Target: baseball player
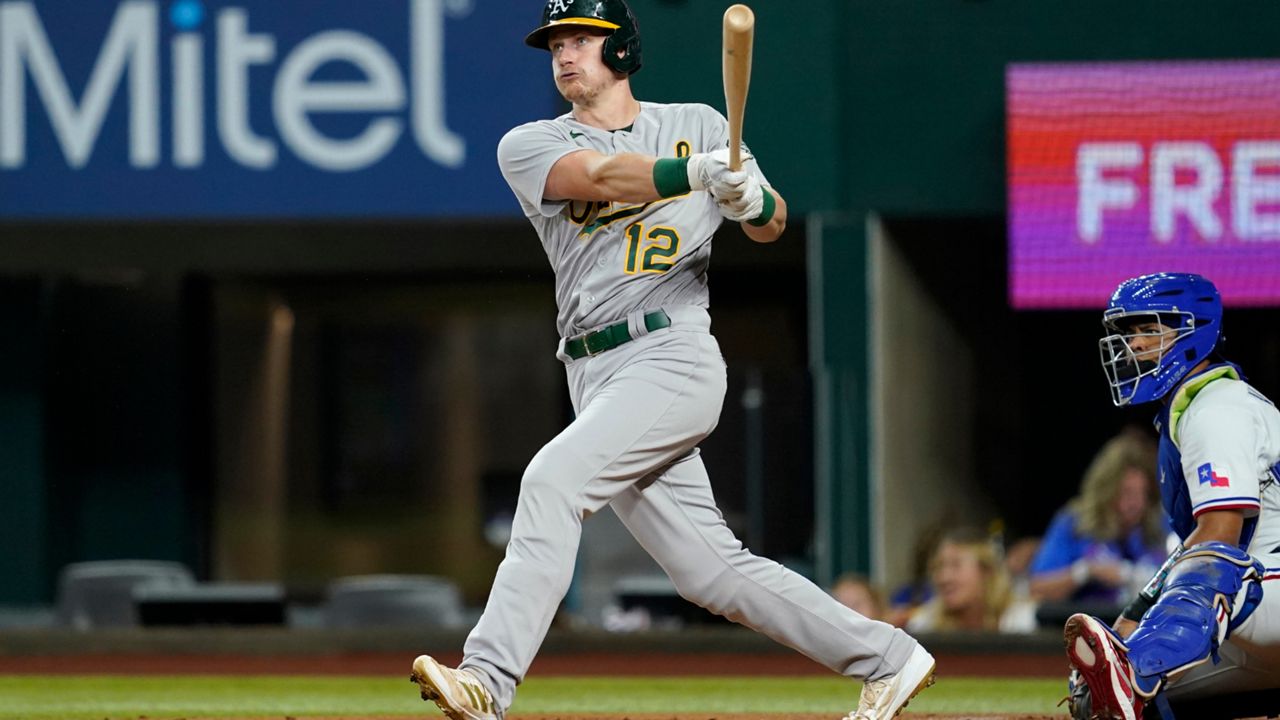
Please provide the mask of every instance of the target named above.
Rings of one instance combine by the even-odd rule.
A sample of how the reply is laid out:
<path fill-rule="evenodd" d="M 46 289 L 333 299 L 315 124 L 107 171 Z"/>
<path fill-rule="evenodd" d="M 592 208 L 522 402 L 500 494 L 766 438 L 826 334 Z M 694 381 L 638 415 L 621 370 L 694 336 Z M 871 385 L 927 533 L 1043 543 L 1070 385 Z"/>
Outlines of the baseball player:
<path fill-rule="evenodd" d="M 715 501 L 697 444 L 716 427 L 726 388 L 725 364 L 710 328 L 707 273 L 713 234 L 725 217 L 738 223 L 754 242 L 772 243 L 786 227 L 786 203 L 745 151 L 742 171 L 728 168 L 727 121 L 709 106 L 638 102 L 632 95 L 629 76 L 641 67 L 640 36 L 635 18 L 624 0 L 550 0 L 526 44 L 549 52 L 555 85 L 573 109 L 568 114 L 515 127 L 498 144 L 498 164 L 541 241 L 555 273 L 559 342 L 576 419 L 536 454 L 524 474 L 506 557 L 498 569 L 484 613 L 465 643 L 462 665 L 453 670 L 424 655 L 414 660 L 412 677 L 449 718 L 473 720 L 501 719 L 530 666 L 571 579 L 583 521 L 607 505 L 665 570 L 683 597 L 790 646 L 840 674 L 866 680 L 858 708 L 850 717 L 860 720 L 891 718 L 932 679 L 934 660 L 912 637 L 890 625 L 861 617 L 800 575 L 747 551 L 727 527 Z"/>
<path fill-rule="evenodd" d="M 1102 361 L 1116 406 L 1160 400 L 1159 480 L 1163 505 L 1182 544 L 1111 628 L 1093 616 L 1076 614 L 1065 625 L 1066 650 L 1073 667 L 1070 708 L 1073 717 L 1135 720 L 1145 713 L 1171 718 L 1180 701 L 1280 687 L 1280 561 L 1280 415 L 1273 403 L 1245 382 L 1241 369 L 1215 355 L 1222 338 L 1222 304 L 1217 290 L 1209 280 L 1195 274 L 1163 273 L 1128 279 L 1113 294 L 1102 319 L 1108 333 L 1100 342 Z"/>

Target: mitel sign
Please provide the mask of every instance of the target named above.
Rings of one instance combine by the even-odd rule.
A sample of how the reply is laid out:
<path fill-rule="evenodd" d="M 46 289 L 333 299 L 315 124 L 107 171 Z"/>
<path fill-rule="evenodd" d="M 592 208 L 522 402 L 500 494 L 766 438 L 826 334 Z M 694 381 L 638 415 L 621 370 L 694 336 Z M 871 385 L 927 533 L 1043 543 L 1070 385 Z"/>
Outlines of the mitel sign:
<path fill-rule="evenodd" d="M 384 0 L 360 4 L 339 0 L 277 0 L 215 4 L 197 0 L 104 2 L 0 0 L 0 217 L 403 216 L 517 213 L 492 159 L 498 137 L 516 123 L 554 113 L 553 86 L 545 58 L 519 43 L 538 18 L 471 5 L 474 0 Z"/>

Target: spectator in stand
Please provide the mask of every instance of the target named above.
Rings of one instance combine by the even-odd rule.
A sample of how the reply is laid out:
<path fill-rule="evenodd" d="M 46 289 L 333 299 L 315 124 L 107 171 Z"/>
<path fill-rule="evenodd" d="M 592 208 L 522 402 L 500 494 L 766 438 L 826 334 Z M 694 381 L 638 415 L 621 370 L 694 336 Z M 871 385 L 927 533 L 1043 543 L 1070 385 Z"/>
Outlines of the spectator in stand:
<path fill-rule="evenodd" d="M 944 534 L 930 563 L 930 579 L 935 595 L 912 614 L 906 626 L 909 632 L 965 631 L 1029 632 L 1035 629 L 1034 604 L 1014 593 L 1009 573 L 997 543 L 986 533 L 973 528 L 962 528 Z"/>
<path fill-rule="evenodd" d="M 929 567 L 941 538 L 948 528 L 955 525 L 950 512 L 928 524 L 918 535 L 912 551 L 911 577 L 907 582 L 894 588 L 890 593 L 888 599 L 888 608 L 884 621 L 898 627 L 904 627 L 914 612 L 933 597 L 933 589 L 930 584 Z"/>
<path fill-rule="evenodd" d="M 1042 540 L 1039 536 L 1022 538 L 1008 545 L 1005 550 L 1005 565 L 1010 574 L 1015 590 L 1025 596 L 1029 596 L 1028 588 L 1030 568 L 1034 558 L 1038 555 Z"/>
<path fill-rule="evenodd" d="M 867 578 L 859 573 L 843 573 L 833 584 L 831 591 L 832 596 L 840 603 L 852 609 L 867 618 L 878 620 L 884 620 L 886 607 L 882 592 Z"/>
<path fill-rule="evenodd" d="M 1126 430 L 1106 443 L 1095 456 L 1084 474 L 1079 494 L 1054 516 L 1031 567 L 1029 588 L 1032 598 L 1038 601 L 1074 601 L 1123 604 L 1154 572 L 1166 557 L 1165 545 L 1168 529 L 1157 499 L 1159 490 L 1155 480 L 1156 452 L 1154 443 L 1138 430 Z"/>

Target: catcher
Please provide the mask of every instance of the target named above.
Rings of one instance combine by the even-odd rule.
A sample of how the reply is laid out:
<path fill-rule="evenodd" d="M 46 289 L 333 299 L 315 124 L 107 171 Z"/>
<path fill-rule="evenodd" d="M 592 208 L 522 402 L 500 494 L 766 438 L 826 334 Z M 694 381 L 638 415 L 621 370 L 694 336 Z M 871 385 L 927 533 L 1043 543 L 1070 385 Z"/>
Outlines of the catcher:
<path fill-rule="evenodd" d="M 1202 276 L 1183 273 L 1160 273 L 1126 280 L 1116 289 L 1102 318 L 1108 333 L 1100 342 L 1102 362 L 1116 406 L 1159 401 L 1159 475 L 1162 503 L 1181 544 L 1111 627 L 1094 617 L 1077 613 L 1065 623 L 1065 648 L 1072 665 L 1070 712 L 1077 720 L 1139 719 L 1145 715 L 1171 719 L 1181 701 L 1280 688 L 1280 498 L 1280 415 L 1273 403 L 1245 382 L 1241 369 L 1216 355 L 1222 340 L 1222 304 L 1216 287 Z"/>

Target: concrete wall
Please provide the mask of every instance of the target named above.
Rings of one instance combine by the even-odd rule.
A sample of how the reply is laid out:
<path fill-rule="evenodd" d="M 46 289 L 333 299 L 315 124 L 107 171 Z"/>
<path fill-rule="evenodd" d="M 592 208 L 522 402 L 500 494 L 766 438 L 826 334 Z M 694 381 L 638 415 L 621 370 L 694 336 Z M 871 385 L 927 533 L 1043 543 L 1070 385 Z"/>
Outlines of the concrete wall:
<path fill-rule="evenodd" d="M 874 218 L 870 221 L 871 369 L 870 472 L 873 524 L 873 565 L 876 579 L 890 588 L 911 580 L 917 548 L 925 533 L 941 525 L 978 522 L 993 515 L 986 491 L 976 476 L 975 447 L 981 430 L 973 421 L 978 364 L 969 340 L 913 271 L 884 225 Z"/>

